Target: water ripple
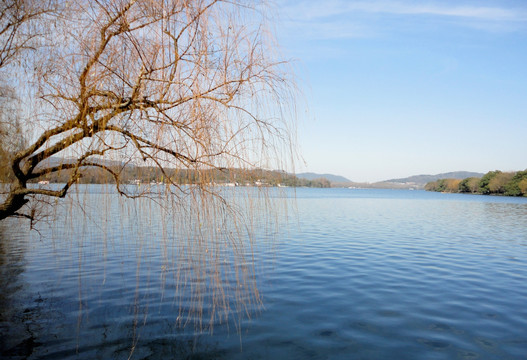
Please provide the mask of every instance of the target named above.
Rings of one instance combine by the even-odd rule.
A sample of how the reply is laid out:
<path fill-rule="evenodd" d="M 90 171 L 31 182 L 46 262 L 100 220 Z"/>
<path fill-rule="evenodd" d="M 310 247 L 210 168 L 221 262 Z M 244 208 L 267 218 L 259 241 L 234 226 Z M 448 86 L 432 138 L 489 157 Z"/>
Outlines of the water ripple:
<path fill-rule="evenodd" d="M 69 228 L 66 221 L 59 223 L 38 241 L 32 233 L 10 233 L 11 242 L 3 242 L 0 257 L 2 282 L 0 335 L 7 339 L 0 349 L 3 358 L 53 359 L 134 358 L 269 359 L 519 359 L 527 354 L 527 234 L 527 199 L 505 199 L 411 192 L 328 190 L 297 190 L 297 221 L 283 232 L 278 232 L 278 242 L 269 247 L 267 235 L 257 233 L 255 246 L 265 250 L 239 261 L 220 251 L 223 266 L 196 271 L 192 264 L 179 260 L 176 239 L 163 237 L 156 219 L 145 221 L 139 232 L 130 218 L 106 220 L 106 238 L 81 223 Z M 262 297 L 262 308 L 239 289 L 252 286 L 231 281 L 241 272 L 251 271 L 253 265 L 257 271 L 255 281 Z M 244 314 L 241 318 L 220 316 L 222 307 L 211 300 L 218 291 L 225 291 L 224 300 L 234 314 Z M 199 260 L 212 255 L 208 253 L 190 253 Z M 210 280 L 215 276 L 224 286 L 218 287 Z M 214 326 L 213 334 L 208 327 L 211 322 Z"/>

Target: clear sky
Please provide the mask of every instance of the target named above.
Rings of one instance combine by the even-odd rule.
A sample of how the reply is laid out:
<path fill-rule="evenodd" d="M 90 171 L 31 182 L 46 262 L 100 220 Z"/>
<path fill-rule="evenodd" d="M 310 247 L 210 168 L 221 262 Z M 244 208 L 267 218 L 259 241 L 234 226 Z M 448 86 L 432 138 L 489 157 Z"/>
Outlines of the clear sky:
<path fill-rule="evenodd" d="M 354 181 L 377 181 L 420 174 L 433 174 L 461 170 L 483 172 L 491 170 L 523 170 L 527 168 L 527 1 L 451 0 L 416 1 L 404 0 L 386 1 L 324 0 L 275 0 L 279 15 L 278 36 L 286 57 L 293 59 L 307 111 L 302 106 L 299 110 L 298 142 L 303 159 L 297 167 L 297 172 L 309 171 L 342 175 Z"/>

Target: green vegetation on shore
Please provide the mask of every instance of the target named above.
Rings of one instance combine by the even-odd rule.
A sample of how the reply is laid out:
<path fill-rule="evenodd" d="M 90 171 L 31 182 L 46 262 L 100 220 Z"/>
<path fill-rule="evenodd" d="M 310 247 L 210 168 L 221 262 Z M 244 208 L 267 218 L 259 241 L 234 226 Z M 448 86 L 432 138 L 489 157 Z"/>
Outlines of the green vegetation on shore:
<path fill-rule="evenodd" d="M 203 170 L 199 172 L 187 169 L 166 169 L 162 171 L 158 167 L 144 166 L 128 166 L 106 163 L 106 166 L 119 175 L 118 178 L 121 184 L 168 183 L 168 177 L 175 184 L 205 184 L 247 186 L 274 186 L 330 188 L 332 184 L 327 178 L 308 179 L 300 178 L 294 175 L 281 171 L 275 171 L 259 169 L 249 170 L 232 168 Z M 85 169 L 82 175 L 76 183 L 93 184 L 116 183 L 116 179 L 105 170 L 93 167 Z M 65 183 L 71 176 L 71 170 L 66 169 L 49 174 L 37 180 L 52 183 Z M 4 182 L 9 182 L 13 179 L 5 178 L 0 178 Z M 30 182 L 37 182 L 36 179 Z"/>
<path fill-rule="evenodd" d="M 473 177 L 466 178 L 462 180 L 456 179 L 441 179 L 427 183 L 424 190 L 430 191 L 456 193 L 468 193 L 490 195 L 517 196 L 527 196 L 527 170 L 515 172 L 503 172 L 498 170 L 486 172 L 481 178 Z"/>

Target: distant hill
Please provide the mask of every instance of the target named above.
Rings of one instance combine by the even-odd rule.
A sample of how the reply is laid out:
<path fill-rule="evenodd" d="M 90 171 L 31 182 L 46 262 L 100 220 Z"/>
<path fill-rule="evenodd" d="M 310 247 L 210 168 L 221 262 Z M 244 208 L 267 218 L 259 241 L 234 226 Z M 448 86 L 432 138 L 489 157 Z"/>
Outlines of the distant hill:
<path fill-rule="evenodd" d="M 448 179 L 446 178 L 455 179 L 464 179 L 470 177 L 481 177 L 485 174 L 481 173 L 462 171 L 458 171 L 454 172 L 443 173 L 434 175 L 417 175 L 404 178 L 386 180 L 383 182 L 400 183 L 414 183 L 418 185 L 424 185 L 429 182 L 435 181 L 441 179 Z"/>
<path fill-rule="evenodd" d="M 78 161 L 76 158 L 68 157 L 64 158 L 59 156 L 52 156 L 40 162 L 37 168 L 49 167 L 58 166 L 62 164 L 74 164 Z M 123 162 L 114 160 L 110 160 L 102 158 L 93 157 L 88 161 L 110 167 L 121 167 L 125 164 Z M 132 166 L 131 164 L 127 166 Z"/>
<path fill-rule="evenodd" d="M 319 174 L 310 172 L 306 172 L 304 173 L 299 173 L 295 174 L 297 177 L 301 179 L 312 180 L 323 178 L 335 183 L 348 183 L 352 182 L 348 179 L 342 176 L 330 174 Z"/>

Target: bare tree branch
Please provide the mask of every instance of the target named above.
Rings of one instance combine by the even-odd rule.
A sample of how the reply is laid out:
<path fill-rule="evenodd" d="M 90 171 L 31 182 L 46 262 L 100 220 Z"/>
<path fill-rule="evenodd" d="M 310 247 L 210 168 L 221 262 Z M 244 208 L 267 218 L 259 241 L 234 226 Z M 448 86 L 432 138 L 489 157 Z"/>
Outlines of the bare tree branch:
<path fill-rule="evenodd" d="M 36 49 L 32 69 L 22 62 L 16 66 L 22 75 L 17 89 L 34 111 L 31 121 L 26 121 L 29 130 L 33 130 L 30 144 L 13 153 L 10 168 L 15 180 L 0 209 L 0 219 L 12 215 L 28 202 L 28 195 L 35 194 L 56 197 L 64 197 L 71 186 L 92 168 L 102 170 L 112 177 L 120 193 L 125 194 L 121 173 L 106 165 L 105 160 L 134 165 L 138 160 L 157 169 L 169 184 L 178 185 L 170 177 L 173 168 L 194 172 L 199 181 L 210 182 L 210 170 L 231 167 L 252 168 L 275 160 L 278 168 L 283 165 L 282 151 L 287 157 L 290 119 L 283 116 L 283 108 L 289 101 L 288 71 L 275 56 L 259 18 L 261 14 L 244 1 L 200 0 L 181 1 L 175 0 L 97 0 L 88 4 L 80 0 L 73 0 L 67 7 L 57 0 L 52 0 L 20 17 L 17 30 L 7 22 L 9 14 L 18 14 L 17 4 L 37 4 L 36 0 L 8 0 L 0 10 L 0 38 L 7 40 L 0 45 L 0 57 L 21 57 L 30 36 L 41 36 L 44 46 Z M 59 190 L 30 187 L 31 182 L 63 172 L 69 174 L 65 185 Z M 25 25 L 45 20 L 53 19 L 53 26 L 41 34 L 29 31 L 38 28 Z M 95 155 L 102 161 L 92 161 Z"/>

